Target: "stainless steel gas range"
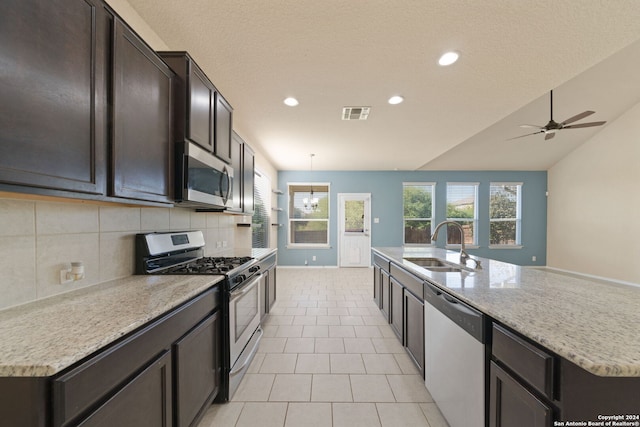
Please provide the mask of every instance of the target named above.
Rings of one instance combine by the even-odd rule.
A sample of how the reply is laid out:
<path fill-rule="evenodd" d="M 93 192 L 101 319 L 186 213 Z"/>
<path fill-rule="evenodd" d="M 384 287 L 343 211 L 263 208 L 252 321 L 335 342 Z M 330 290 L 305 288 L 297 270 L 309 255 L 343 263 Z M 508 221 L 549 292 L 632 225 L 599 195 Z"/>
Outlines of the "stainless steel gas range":
<path fill-rule="evenodd" d="M 186 231 L 182 232 L 152 233 L 140 234 L 136 235 L 136 274 L 221 275 L 226 278 L 222 283 L 222 349 L 223 371 L 218 401 L 226 401 L 232 397 L 256 352 L 263 333 L 260 324 L 260 298 L 262 275 L 259 264 L 253 257 L 204 257 L 205 242 L 202 231 Z"/>

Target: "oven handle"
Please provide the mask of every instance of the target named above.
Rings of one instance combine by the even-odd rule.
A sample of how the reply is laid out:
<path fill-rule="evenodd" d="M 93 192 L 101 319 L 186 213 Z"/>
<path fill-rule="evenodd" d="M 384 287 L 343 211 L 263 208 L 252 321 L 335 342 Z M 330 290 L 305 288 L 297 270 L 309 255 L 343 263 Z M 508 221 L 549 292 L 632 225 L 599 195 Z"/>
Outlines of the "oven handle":
<path fill-rule="evenodd" d="M 252 360 L 259 347 L 259 344 L 263 335 L 263 329 L 259 326 L 256 330 L 253 337 L 252 337 L 251 341 L 256 341 L 250 353 L 244 357 L 242 364 L 229 372 L 230 377 L 235 375 L 242 371 L 245 366 Z"/>
<path fill-rule="evenodd" d="M 262 276 L 262 273 L 257 273 L 259 274 L 255 275 L 251 281 L 245 285 L 243 285 L 238 289 L 237 289 L 230 293 L 229 300 L 232 301 L 248 292 L 258 283 Z"/>

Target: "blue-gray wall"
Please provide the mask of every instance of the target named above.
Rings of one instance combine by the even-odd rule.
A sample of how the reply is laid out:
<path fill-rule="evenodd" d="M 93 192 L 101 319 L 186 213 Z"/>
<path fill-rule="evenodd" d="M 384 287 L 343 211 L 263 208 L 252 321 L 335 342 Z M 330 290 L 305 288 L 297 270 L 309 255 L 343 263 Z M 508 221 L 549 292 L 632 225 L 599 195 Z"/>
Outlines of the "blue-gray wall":
<path fill-rule="evenodd" d="M 403 245 L 403 182 L 435 182 L 435 222 L 444 221 L 446 214 L 446 182 L 479 182 L 478 211 L 479 216 L 478 249 L 470 249 L 468 253 L 488 258 L 524 265 L 546 265 L 547 192 L 547 172 L 474 171 L 297 171 L 279 171 L 278 176 L 278 188 L 285 193 L 279 196 L 279 222 L 283 227 L 271 229 L 278 232 L 278 265 L 302 266 L 307 259 L 310 266 L 337 266 L 337 193 L 371 193 L 372 247 L 391 247 Z M 287 249 L 287 231 L 288 205 L 287 184 L 297 182 L 330 183 L 330 248 L 316 249 Z M 489 188 L 491 182 L 522 182 L 522 249 L 489 249 Z M 444 238 L 436 242 L 437 247 L 444 247 Z M 373 223 L 373 218 L 379 218 L 379 223 Z M 316 255 L 316 261 L 311 260 Z M 534 263 L 533 256 L 537 259 Z"/>

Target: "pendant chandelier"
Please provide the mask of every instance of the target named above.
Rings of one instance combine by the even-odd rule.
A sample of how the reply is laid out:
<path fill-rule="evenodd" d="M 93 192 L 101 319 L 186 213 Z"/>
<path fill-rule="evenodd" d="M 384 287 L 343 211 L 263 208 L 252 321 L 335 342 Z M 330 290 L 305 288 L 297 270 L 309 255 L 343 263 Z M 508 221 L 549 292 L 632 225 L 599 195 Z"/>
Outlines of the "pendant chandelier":
<path fill-rule="evenodd" d="M 304 209 L 308 211 L 315 211 L 318 207 L 318 198 L 314 197 L 313 185 L 311 182 L 310 187 L 310 194 L 308 198 L 307 197 L 303 198 Z M 314 171 L 313 170 L 313 158 L 316 154 L 310 154 L 310 172 Z"/>

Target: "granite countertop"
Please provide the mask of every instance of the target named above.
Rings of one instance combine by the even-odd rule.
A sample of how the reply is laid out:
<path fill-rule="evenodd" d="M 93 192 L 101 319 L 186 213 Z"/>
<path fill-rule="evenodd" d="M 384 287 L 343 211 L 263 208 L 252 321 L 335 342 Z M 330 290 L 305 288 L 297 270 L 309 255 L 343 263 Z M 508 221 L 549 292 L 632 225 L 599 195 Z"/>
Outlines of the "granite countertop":
<path fill-rule="evenodd" d="M 0 376 L 51 376 L 159 316 L 180 305 L 223 280 L 224 276 L 206 275 L 151 275 L 147 276 L 133 276 L 96 285 L 16 307 L 0 311 Z M 278 250 L 272 248 L 255 249 L 233 249 L 220 256 L 250 256 L 261 260 Z"/>
<path fill-rule="evenodd" d="M 220 276 L 151 275 L 147 276 L 133 276 L 96 285 L 16 307 L 0 311 L 0 376 L 50 376 L 69 366 L 204 291 L 224 278 Z"/>
<path fill-rule="evenodd" d="M 403 260 L 403 257 L 439 257 L 455 263 L 459 263 L 459 253 L 437 248 L 413 248 L 390 247 L 373 249 L 414 274 L 430 281 L 488 315 L 595 375 L 609 377 L 640 377 L 640 334 L 637 329 L 640 324 L 640 287 L 596 280 L 590 280 L 547 270 L 520 266 L 474 256 L 482 261 L 482 270 L 471 272 L 432 272 Z"/>

